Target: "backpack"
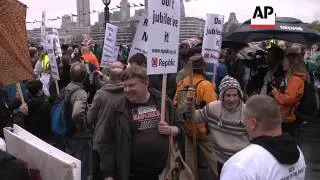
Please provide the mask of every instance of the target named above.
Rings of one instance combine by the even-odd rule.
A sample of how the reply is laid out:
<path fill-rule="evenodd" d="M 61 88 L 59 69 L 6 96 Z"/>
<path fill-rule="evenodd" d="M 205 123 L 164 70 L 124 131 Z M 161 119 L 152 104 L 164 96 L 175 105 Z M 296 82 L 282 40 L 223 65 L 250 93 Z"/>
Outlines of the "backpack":
<path fill-rule="evenodd" d="M 315 88 L 313 84 L 307 81 L 305 81 L 304 86 L 304 92 L 303 96 L 298 105 L 296 111 L 297 120 L 302 122 L 312 120 L 315 116 L 317 112 L 319 109 L 319 97 Z"/>
<path fill-rule="evenodd" d="M 189 86 L 187 86 L 183 87 L 179 92 L 178 90 L 177 99 L 177 108 L 178 110 L 182 110 L 184 107 L 185 109 L 184 105 L 184 101 L 186 98 Z M 196 105 L 196 109 L 200 109 L 204 107 L 206 105 L 205 102 L 196 102 L 195 107 Z M 197 98 L 197 90 L 198 86 L 205 80 L 201 80 L 194 85 L 195 93 L 196 93 L 195 95 L 196 100 Z M 179 87 L 179 84 L 178 85 Z"/>
<path fill-rule="evenodd" d="M 50 112 L 51 118 L 51 131 L 56 135 L 61 135 L 63 136 L 71 134 L 74 132 L 76 127 L 72 120 L 72 107 L 70 102 L 70 98 L 73 93 L 82 88 L 79 87 L 72 90 L 70 90 L 62 89 L 59 95 L 55 101 L 54 102 L 51 108 L 51 114 Z"/>

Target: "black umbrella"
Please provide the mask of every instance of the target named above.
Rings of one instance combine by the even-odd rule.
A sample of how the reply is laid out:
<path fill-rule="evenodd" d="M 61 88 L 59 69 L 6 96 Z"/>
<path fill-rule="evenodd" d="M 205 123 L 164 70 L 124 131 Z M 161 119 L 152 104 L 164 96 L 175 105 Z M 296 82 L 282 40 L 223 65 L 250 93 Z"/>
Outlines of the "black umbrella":
<path fill-rule="evenodd" d="M 229 48 L 236 48 L 241 49 L 248 46 L 248 44 L 243 42 L 235 41 L 227 39 L 223 39 L 221 46 L 222 49 Z"/>
<path fill-rule="evenodd" d="M 251 27 L 251 20 L 246 21 L 233 33 L 226 38 L 230 40 L 237 41 L 246 43 L 265 40 L 272 39 L 276 39 L 288 41 L 311 46 L 310 45 L 320 42 L 320 34 L 309 27 L 308 24 L 304 23 L 300 20 L 295 18 L 285 17 L 276 17 L 276 25 L 274 29 L 255 29 Z"/>

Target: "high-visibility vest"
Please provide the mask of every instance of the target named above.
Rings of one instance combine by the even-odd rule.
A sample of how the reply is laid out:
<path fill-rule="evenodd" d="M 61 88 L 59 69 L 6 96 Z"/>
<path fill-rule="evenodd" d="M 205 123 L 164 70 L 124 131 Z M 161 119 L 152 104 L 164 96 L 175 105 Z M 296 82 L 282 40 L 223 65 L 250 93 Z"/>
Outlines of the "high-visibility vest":
<path fill-rule="evenodd" d="M 268 45 L 267 48 L 268 49 L 277 45 L 277 41 L 275 39 L 271 39 L 273 40 L 270 40 Z"/>
<path fill-rule="evenodd" d="M 41 60 L 41 65 L 42 71 L 46 72 L 49 68 L 49 64 L 50 66 L 49 61 L 49 56 L 48 55 L 44 55 Z"/>

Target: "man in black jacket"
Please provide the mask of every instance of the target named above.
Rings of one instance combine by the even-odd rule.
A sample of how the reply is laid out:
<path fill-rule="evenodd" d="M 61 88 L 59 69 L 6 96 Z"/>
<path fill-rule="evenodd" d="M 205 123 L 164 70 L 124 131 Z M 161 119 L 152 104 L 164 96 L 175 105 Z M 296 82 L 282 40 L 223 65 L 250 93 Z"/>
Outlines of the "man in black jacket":
<path fill-rule="evenodd" d="M 49 102 L 49 100 L 44 94 L 42 89 L 43 83 L 39 80 L 30 80 L 27 87 L 29 92 L 31 96 L 27 103 L 28 105 L 28 115 L 25 122 L 26 129 L 31 133 L 36 136 L 45 141 L 49 140 L 49 138 L 51 134 L 50 123 L 51 125 L 50 112 L 51 106 Z"/>
<path fill-rule="evenodd" d="M 168 154 L 169 143 L 168 134 L 177 135 L 182 130 L 177 125 L 179 119 L 175 114 L 174 108 L 172 103 L 167 97 L 166 104 L 165 122 L 160 121 L 161 94 L 157 91 L 148 88 L 148 78 L 146 73 L 146 69 L 140 66 L 132 66 L 125 70 L 122 76 L 125 96 L 119 98 L 113 101 L 105 118 L 105 124 L 103 130 L 101 127 L 100 132 L 96 132 L 96 136 L 100 137 L 96 142 L 97 150 L 101 159 L 100 167 L 104 180 L 118 179 L 116 180 L 152 180 L 156 179 L 165 166 Z"/>

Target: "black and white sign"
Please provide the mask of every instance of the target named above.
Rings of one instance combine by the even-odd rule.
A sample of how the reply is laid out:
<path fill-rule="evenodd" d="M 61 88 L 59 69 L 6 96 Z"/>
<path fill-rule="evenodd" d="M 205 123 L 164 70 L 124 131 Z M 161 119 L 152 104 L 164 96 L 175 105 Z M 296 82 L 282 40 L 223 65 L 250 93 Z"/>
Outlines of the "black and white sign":
<path fill-rule="evenodd" d="M 140 21 L 136 32 L 135 35 L 131 49 L 129 54 L 128 59 L 130 59 L 130 57 L 137 53 L 141 53 L 147 56 L 148 46 L 147 48 L 148 36 L 148 29 L 147 29 L 149 21 L 148 20 L 148 16 L 145 14 L 143 14 L 140 19 Z"/>
<path fill-rule="evenodd" d="M 114 62 L 114 55 L 116 42 L 117 34 L 117 29 L 119 28 L 111 24 L 107 23 L 106 25 L 106 29 L 104 43 L 103 52 L 101 62 L 101 67 L 106 67 L 112 63 Z"/>
<path fill-rule="evenodd" d="M 179 45 L 180 16 L 180 1 L 174 0 L 148 0 L 148 39 L 147 72 L 149 74 L 162 74 L 175 73 L 177 72 Z"/>

